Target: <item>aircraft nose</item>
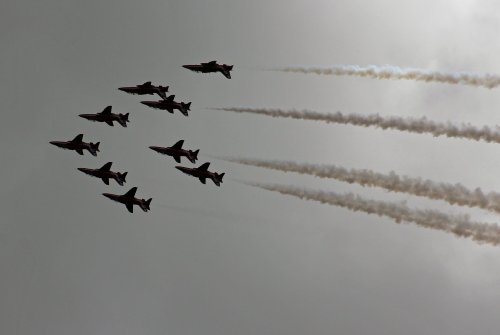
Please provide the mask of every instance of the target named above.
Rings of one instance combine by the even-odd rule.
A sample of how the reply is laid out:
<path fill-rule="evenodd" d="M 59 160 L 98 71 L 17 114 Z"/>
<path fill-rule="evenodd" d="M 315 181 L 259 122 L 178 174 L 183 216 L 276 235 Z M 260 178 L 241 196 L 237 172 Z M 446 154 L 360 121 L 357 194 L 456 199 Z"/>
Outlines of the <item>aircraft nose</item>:
<path fill-rule="evenodd" d="M 80 172 L 85 172 L 85 168 L 77 168 L 77 170 L 82 171 Z"/>
<path fill-rule="evenodd" d="M 124 91 L 127 89 L 124 87 L 119 87 L 118 90 Z"/>
<path fill-rule="evenodd" d="M 178 170 L 183 172 L 184 170 L 182 169 L 185 169 L 181 166 L 175 166 L 176 170 L 177 168 Z"/>
<path fill-rule="evenodd" d="M 102 195 L 110 199 L 112 199 L 112 194 L 106 193 L 102 193 Z"/>

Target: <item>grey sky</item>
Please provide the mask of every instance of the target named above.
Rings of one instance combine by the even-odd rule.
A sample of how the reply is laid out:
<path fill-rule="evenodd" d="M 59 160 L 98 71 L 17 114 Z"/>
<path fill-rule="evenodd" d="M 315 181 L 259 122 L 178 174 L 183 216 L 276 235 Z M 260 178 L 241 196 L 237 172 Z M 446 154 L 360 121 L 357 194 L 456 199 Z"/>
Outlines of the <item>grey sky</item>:
<path fill-rule="evenodd" d="M 383 64 L 439 70 L 500 73 L 498 40 L 500 7 L 497 1 L 445 0 L 237 1 L 20 0 L 3 3 L 0 12 L 1 67 L 0 102 L 2 113 L 0 136 L 2 191 L 0 195 L 0 334 L 74 335 L 197 334 L 212 335 L 301 334 L 493 334 L 500 327 L 500 249 L 459 239 L 447 234 L 267 192 L 235 183 L 234 179 L 278 182 L 341 192 L 350 191 L 381 200 L 404 200 L 416 208 L 434 208 L 450 213 L 470 213 L 474 219 L 498 222 L 498 217 L 487 212 L 359 186 L 241 166 L 208 158 L 203 154 L 293 160 L 397 173 L 498 191 L 499 145 L 365 128 L 233 114 L 207 108 L 232 106 L 311 109 L 319 111 L 406 116 L 493 125 L 499 123 L 500 91 L 474 87 L 268 72 L 256 69 L 286 65 Z M 189 148 L 200 149 L 200 163 L 211 159 L 213 169 L 227 172 L 223 186 L 204 185 L 174 169 L 175 162 L 146 148 L 151 145 L 171 145 L 181 138 Z M 149 81 L 169 85 L 178 99 L 193 102 L 190 117 L 153 110 L 139 104 L 141 98 L 118 91 L 116 87 Z M 153 197 L 151 212 L 129 214 L 124 207 L 101 196 L 102 192 L 123 192 L 137 185 L 139 197 Z M 106 185 L 77 171 L 76 167 L 97 167 L 112 160 L 117 171 L 129 171 L 127 186 Z M 87 140 L 102 141 L 99 157 L 82 156 L 50 146 L 47 141 L 69 139 L 82 132 Z M 130 113 L 130 128 L 110 127 L 78 118 L 77 114 L 98 112 L 110 104 L 115 112 Z M 180 66 L 214 59 L 234 65 L 233 79 L 192 73 Z"/>

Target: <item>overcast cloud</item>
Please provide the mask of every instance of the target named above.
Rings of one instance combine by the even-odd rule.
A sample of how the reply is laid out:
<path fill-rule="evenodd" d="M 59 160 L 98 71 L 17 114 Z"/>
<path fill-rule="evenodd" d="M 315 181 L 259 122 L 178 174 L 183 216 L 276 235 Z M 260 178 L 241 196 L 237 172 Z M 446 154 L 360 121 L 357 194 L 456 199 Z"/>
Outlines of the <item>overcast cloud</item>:
<path fill-rule="evenodd" d="M 206 156 L 232 156 L 325 164 L 395 173 L 499 192 L 500 145 L 496 144 L 370 128 L 231 113 L 209 109 L 216 107 L 275 108 L 395 116 L 493 127 L 500 122 L 500 89 L 420 82 L 271 72 L 258 69 L 292 66 L 389 65 L 447 72 L 461 71 L 500 74 L 500 5 L 499 1 L 389 0 L 280 0 L 233 1 L 227 0 L 138 1 L 122 0 L 21 0 L 2 3 L 0 14 L 0 76 L 0 138 L 2 190 L 0 194 L 0 333 L 31 335 L 118 335 L 201 334 L 205 335 L 458 334 L 494 334 L 500 327 L 500 248 L 480 244 L 445 233 L 299 199 L 235 183 L 234 179 L 278 183 L 340 193 L 351 192 L 372 200 L 405 201 L 411 208 L 434 209 L 450 214 L 469 213 L 473 221 L 499 223 L 499 216 L 479 209 L 463 208 L 438 201 L 335 181 L 238 165 Z M 214 171 L 227 172 L 223 186 L 204 185 L 174 169 L 175 162 L 146 148 L 152 145 L 171 146 L 181 138 L 187 148 L 200 149 L 199 163 L 211 160 Z M 192 102 L 190 117 L 149 109 L 138 102 L 143 99 L 120 92 L 115 88 L 149 81 L 169 86 L 178 99 Z M 127 213 L 126 208 L 103 197 L 102 192 L 122 193 L 137 185 L 139 197 L 153 197 L 150 212 Z M 126 186 L 109 185 L 76 171 L 77 167 L 99 167 L 110 160 L 117 171 L 129 171 Z M 78 133 L 102 145 L 98 157 L 80 155 L 51 146 L 47 141 L 71 139 Z M 116 113 L 130 113 L 129 128 L 88 122 L 76 115 L 99 112 L 109 104 Z M 232 78 L 192 73 L 180 65 L 213 60 L 235 65 Z"/>

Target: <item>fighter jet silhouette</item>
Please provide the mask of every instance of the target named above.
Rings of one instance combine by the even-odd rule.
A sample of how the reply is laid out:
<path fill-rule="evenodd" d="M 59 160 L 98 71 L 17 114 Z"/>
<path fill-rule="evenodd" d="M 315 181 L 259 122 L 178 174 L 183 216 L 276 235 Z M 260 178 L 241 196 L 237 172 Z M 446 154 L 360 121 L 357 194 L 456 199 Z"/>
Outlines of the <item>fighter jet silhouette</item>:
<path fill-rule="evenodd" d="M 197 72 L 205 73 L 218 72 L 222 73 L 226 78 L 231 79 L 231 76 L 230 71 L 232 71 L 233 67 L 233 65 L 221 64 L 217 64 L 217 62 L 215 61 L 211 61 L 206 63 L 202 63 L 198 65 L 183 65 L 183 67 L 192 71 Z"/>
<path fill-rule="evenodd" d="M 131 213 L 133 213 L 133 205 L 137 205 L 145 212 L 150 211 L 150 205 L 152 198 L 148 199 L 149 200 L 135 198 L 135 194 L 137 190 L 137 187 L 132 187 L 129 191 L 122 195 L 119 195 L 107 193 L 103 193 L 104 196 L 112 200 L 126 205 L 127 210 Z"/>
<path fill-rule="evenodd" d="M 165 92 L 168 92 L 169 86 L 156 86 L 151 84 L 151 80 L 143 84 L 134 86 L 132 87 L 123 87 L 117 88 L 120 90 L 130 94 L 144 95 L 148 94 L 149 95 L 157 94 L 162 98 L 166 98 Z"/>
<path fill-rule="evenodd" d="M 208 161 L 197 168 L 191 168 L 180 166 L 176 166 L 176 170 L 177 169 L 188 175 L 193 176 L 200 179 L 201 183 L 206 184 L 206 178 L 210 178 L 214 183 L 215 185 L 220 186 L 220 183 L 222 183 L 222 179 L 225 173 L 217 174 L 219 173 L 207 171 L 210 164 Z"/>
<path fill-rule="evenodd" d="M 173 157 L 177 163 L 181 163 L 181 157 L 184 156 L 188 158 L 193 164 L 196 162 L 199 149 L 195 151 L 187 150 L 181 148 L 185 140 L 181 140 L 177 142 L 177 143 L 170 147 L 164 147 L 150 146 L 149 148 L 159 153 Z"/>
<path fill-rule="evenodd" d="M 188 116 L 188 111 L 190 110 L 191 102 L 187 103 L 174 101 L 175 95 L 171 95 L 165 99 L 157 101 L 141 101 L 141 103 L 152 108 L 166 110 L 170 113 L 174 113 L 174 109 L 176 109 L 180 111 L 183 115 Z"/>
<path fill-rule="evenodd" d="M 99 178 L 107 185 L 109 185 L 109 178 L 114 179 L 121 187 L 126 181 L 125 179 L 128 172 L 121 173 L 119 172 L 114 172 L 110 170 L 111 166 L 112 166 L 112 162 L 108 162 L 99 169 L 81 168 L 77 169 L 82 172 L 91 176 Z"/>
<path fill-rule="evenodd" d="M 76 151 L 78 154 L 83 155 L 83 150 L 88 150 L 93 156 L 97 156 L 97 152 L 99 152 L 99 146 L 100 142 L 94 143 L 88 142 L 90 143 L 83 142 L 83 134 L 78 134 L 73 140 L 69 141 L 53 141 L 49 142 L 49 143 L 61 148 Z"/>
<path fill-rule="evenodd" d="M 88 120 L 98 122 L 104 122 L 110 126 L 113 126 L 113 121 L 117 121 L 121 125 L 124 127 L 127 127 L 127 122 L 129 122 L 129 118 L 128 120 L 129 113 L 123 114 L 113 114 L 111 111 L 113 106 L 107 106 L 102 112 L 95 114 L 80 114 L 79 116 Z"/>

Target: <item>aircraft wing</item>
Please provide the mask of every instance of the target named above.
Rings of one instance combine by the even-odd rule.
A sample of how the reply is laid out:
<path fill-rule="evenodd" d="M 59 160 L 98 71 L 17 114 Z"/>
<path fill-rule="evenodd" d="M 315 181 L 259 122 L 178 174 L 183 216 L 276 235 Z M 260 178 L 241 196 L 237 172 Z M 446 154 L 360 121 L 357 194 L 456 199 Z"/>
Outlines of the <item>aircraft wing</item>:
<path fill-rule="evenodd" d="M 105 115 L 107 114 L 111 114 L 112 108 L 112 106 L 108 106 L 100 113 Z"/>
<path fill-rule="evenodd" d="M 109 171 L 112 165 L 112 162 L 109 162 L 107 163 L 100 168 L 100 170 L 107 171 Z"/>
<path fill-rule="evenodd" d="M 107 185 L 109 185 L 109 178 L 105 177 L 101 179 L 103 180 L 103 182 Z"/>
<path fill-rule="evenodd" d="M 76 149 L 76 151 L 79 155 L 83 155 L 84 154 L 82 149 Z"/>
<path fill-rule="evenodd" d="M 76 136 L 71 142 L 80 143 L 83 141 L 83 134 L 80 134 Z"/>
<path fill-rule="evenodd" d="M 207 162 L 203 164 L 199 167 L 196 169 L 203 171 L 207 171 L 209 167 L 210 164 L 211 163 Z"/>
<path fill-rule="evenodd" d="M 172 148 L 179 149 L 181 149 L 183 145 L 184 141 L 185 140 L 180 140 L 172 146 Z"/>
<path fill-rule="evenodd" d="M 137 187 L 135 187 L 131 188 L 127 193 L 124 194 L 127 196 L 134 197 L 137 190 Z"/>
<path fill-rule="evenodd" d="M 199 179 L 202 184 L 206 184 L 206 178 L 204 177 L 199 177 Z"/>
<path fill-rule="evenodd" d="M 175 160 L 177 163 L 181 163 L 181 160 L 180 156 L 173 156 Z"/>
<path fill-rule="evenodd" d="M 113 122 L 109 120 L 108 120 L 104 122 L 110 126 L 114 126 Z"/>
<path fill-rule="evenodd" d="M 133 213 L 133 205 L 131 204 L 127 204 L 126 206 L 128 211 L 131 213 Z"/>

